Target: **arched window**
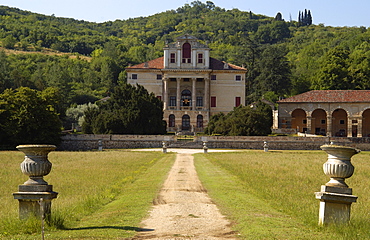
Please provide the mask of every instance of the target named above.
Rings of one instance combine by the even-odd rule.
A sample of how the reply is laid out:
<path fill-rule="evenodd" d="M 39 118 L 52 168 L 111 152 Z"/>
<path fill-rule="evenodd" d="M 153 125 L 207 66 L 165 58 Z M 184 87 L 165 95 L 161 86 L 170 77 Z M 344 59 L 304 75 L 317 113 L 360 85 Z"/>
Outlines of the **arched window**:
<path fill-rule="evenodd" d="M 175 127 L 175 115 L 171 114 L 170 116 L 169 114 L 169 127 Z"/>
<path fill-rule="evenodd" d="M 202 115 L 198 115 L 197 118 L 197 128 L 203 128 L 203 116 Z"/>
<path fill-rule="evenodd" d="M 185 89 L 187 90 L 183 90 L 181 94 L 181 102 L 182 106 L 191 106 L 191 94 L 190 90 Z"/>
<path fill-rule="evenodd" d="M 190 130 L 190 116 L 188 115 L 183 115 L 182 120 L 182 130 Z"/>
<path fill-rule="evenodd" d="M 182 47 L 182 62 L 185 63 L 191 63 L 191 45 L 188 43 L 184 43 Z"/>

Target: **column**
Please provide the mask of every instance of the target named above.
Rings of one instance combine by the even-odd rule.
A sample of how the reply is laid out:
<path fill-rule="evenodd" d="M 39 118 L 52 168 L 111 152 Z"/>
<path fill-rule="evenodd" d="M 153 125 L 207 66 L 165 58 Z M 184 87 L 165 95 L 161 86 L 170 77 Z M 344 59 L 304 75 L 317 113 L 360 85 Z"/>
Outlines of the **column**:
<path fill-rule="evenodd" d="M 181 95 L 181 91 L 180 86 L 181 78 L 177 78 L 176 80 L 177 84 L 177 88 L 176 103 L 176 109 L 179 110 L 180 110 Z"/>
<path fill-rule="evenodd" d="M 358 129 L 357 133 L 357 137 L 363 137 L 362 134 L 362 123 L 363 121 L 361 116 L 359 119 L 358 117 L 358 127 L 357 131 Z"/>
<path fill-rule="evenodd" d="M 205 85 L 204 98 L 204 106 L 205 110 L 209 110 L 209 98 L 210 100 L 209 93 L 209 78 L 204 78 Z"/>
<path fill-rule="evenodd" d="M 332 116 L 327 116 L 327 136 L 330 137 L 332 136 Z"/>
<path fill-rule="evenodd" d="M 307 118 L 307 126 L 306 124 L 307 129 L 307 133 L 310 134 L 313 132 L 311 130 L 312 126 L 312 117 L 310 116 L 305 117 Z"/>
<path fill-rule="evenodd" d="M 181 51 L 179 48 L 177 51 L 177 67 L 180 68 L 181 64 Z"/>
<path fill-rule="evenodd" d="M 167 110 L 168 108 L 168 78 L 163 78 L 163 97 L 164 107 L 163 105 L 164 110 Z"/>
<path fill-rule="evenodd" d="M 169 64 L 169 51 L 170 50 L 166 49 L 164 51 L 164 68 L 168 68 Z"/>
<path fill-rule="evenodd" d="M 347 117 L 347 137 L 352 137 L 352 129 L 353 131 L 352 124 L 352 119 L 351 117 Z"/>
<path fill-rule="evenodd" d="M 193 49 L 192 52 L 192 65 L 195 69 L 197 62 L 197 54 L 196 50 Z"/>
<path fill-rule="evenodd" d="M 196 78 L 192 78 L 192 109 L 195 110 L 196 108 Z"/>

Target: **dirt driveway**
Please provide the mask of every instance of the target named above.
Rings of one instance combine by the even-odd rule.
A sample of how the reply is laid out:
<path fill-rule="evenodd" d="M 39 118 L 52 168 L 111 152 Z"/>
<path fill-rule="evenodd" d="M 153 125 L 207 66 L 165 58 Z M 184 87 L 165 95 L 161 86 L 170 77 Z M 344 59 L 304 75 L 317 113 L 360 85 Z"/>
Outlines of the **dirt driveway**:
<path fill-rule="evenodd" d="M 142 227 L 148 230 L 139 233 L 134 239 L 211 239 L 236 239 L 235 234 L 230 227 L 230 222 L 221 214 L 216 206 L 209 197 L 198 178 L 193 162 L 193 157 L 191 154 L 198 151 L 183 150 L 178 153 L 176 160 L 156 200 L 148 218 L 142 222 Z"/>

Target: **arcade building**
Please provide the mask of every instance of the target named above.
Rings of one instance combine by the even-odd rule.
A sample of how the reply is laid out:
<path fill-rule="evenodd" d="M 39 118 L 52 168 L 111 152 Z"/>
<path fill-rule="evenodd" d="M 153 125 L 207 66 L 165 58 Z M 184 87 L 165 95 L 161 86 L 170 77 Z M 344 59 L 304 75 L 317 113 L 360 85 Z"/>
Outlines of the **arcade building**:
<path fill-rule="evenodd" d="M 294 129 L 298 132 L 334 137 L 370 137 L 370 90 L 314 90 L 278 101 L 278 129 Z"/>

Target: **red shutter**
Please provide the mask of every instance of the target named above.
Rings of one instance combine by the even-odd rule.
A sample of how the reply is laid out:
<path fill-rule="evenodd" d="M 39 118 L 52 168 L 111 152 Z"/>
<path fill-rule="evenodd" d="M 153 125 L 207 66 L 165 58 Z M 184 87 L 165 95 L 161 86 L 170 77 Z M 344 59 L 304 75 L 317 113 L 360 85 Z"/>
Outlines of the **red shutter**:
<path fill-rule="evenodd" d="M 211 107 L 216 107 L 216 97 L 214 96 L 212 97 L 211 98 Z"/>
<path fill-rule="evenodd" d="M 239 97 L 235 97 L 235 107 L 238 107 L 241 103 L 241 98 Z"/>

